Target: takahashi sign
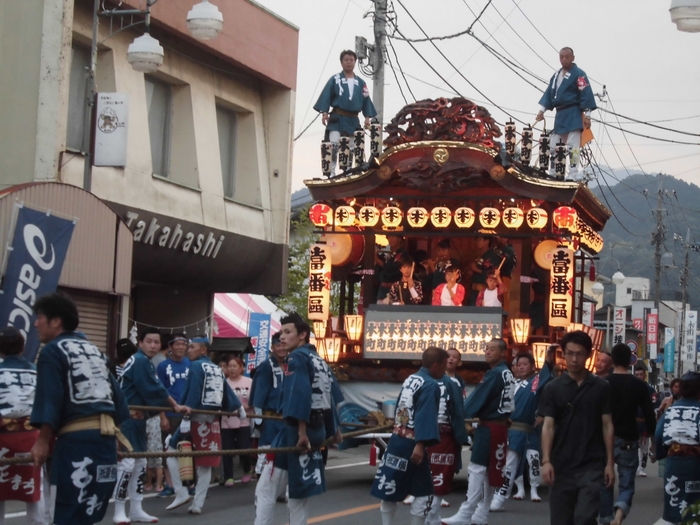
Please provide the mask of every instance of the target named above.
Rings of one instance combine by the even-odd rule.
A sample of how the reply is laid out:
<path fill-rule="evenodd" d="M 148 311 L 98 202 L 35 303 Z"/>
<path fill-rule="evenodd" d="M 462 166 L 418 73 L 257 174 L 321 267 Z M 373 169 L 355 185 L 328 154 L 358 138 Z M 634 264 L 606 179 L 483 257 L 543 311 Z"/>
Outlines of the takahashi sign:
<path fill-rule="evenodd" d="M 94 166 L 112 166 L 121 167 L 126 165 L 128 102 L 128 95 L 124 93 L 97 93 L 95 132 L 94 161 Z"/>

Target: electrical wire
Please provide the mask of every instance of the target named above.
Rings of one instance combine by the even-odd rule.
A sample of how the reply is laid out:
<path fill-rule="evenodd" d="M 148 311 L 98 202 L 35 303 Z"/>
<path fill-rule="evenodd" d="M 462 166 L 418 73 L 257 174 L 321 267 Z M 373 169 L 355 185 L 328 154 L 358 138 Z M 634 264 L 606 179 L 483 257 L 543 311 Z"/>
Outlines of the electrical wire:
<path fill-rule="evenodd" d="M 389 53 L 386 53 L 387 63 L 387 64 L 390 68 L 396 81 L 398 88 L 405 105 L 409 105 L 405 95 L 402 87 L 399 81 L 399 80 L 398 76 L 396 72 L 396 68 L 394 68 L 390 58 Z"/>
<path fill-rule="evenodd" d="M 685 145 L 689 145 L 700 146 L 700 143 L 680 141 L 651 136 L 639 133 L 622 128 L 609 123 L 604 123 L 604 125 L 608 126 L 633 135 L 658 141 L 671 143 Z M 600 119 L 591 118 L 592 121 L 598 122 L 602 122 Z"/>
<path fill-rule="evenodd" d="M 516 0 L 512 0 L 516 7 L 530 24 L 535 30 L 545 41 L 556 53 L 559 53 L 559 49 L 556 48 L 540 31 L 537 27 L 520 7 L 519 4 L 521 2 L 516 2 Z"/>
<path fill-rule="evenodd" d="M 632 122 L 645 125 L 659 129 L 684 135 L 696 137 L 700 137 L 700 133 L 692 133 L 679 130 L 667 127 L 657 125 L 649 121 L 644 121 L 636 119 L 632 117 L 626 116 L 615 112 L 613 107 L 613 111 L 608 110 L 603 108 L 597 108 L 601 111 L 613 114 L 617 117 L 620 117 L 624 118 Z M 619 118 L 618 119 L 619 124 Z"/>
<path fill-rule="evenodd" d="M 406 77 L 408 75 L 404 73 L 399 60 L 398 55 L 396 51 L 391 38 L 387 37 L 387 41 L 394 55 L 395 59 L 396 65 L 403 78 L 407 88 L 411 96 L 414 100 L 418 100 L 417 99 L 410 86 Z"/>

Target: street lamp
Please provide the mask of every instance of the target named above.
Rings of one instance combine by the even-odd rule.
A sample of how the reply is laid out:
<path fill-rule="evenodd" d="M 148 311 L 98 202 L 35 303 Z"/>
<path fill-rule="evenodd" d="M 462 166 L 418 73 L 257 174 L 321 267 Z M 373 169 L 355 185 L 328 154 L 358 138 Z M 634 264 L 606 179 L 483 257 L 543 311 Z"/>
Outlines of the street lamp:
<path fill-rule="evenodd" d="M 672 22 L 676 24 L 678 30 L 685 32 L 700 32 L 700 0 L 672 0 L 671 5 L 669 10 Z"/>
<path fill-rule="evenodd" d="M 158 41 L 149 34 L 151 13 L 151 7 L 159 0 L 146 0 L 146 9 L 120 9 L 100 10 L 102 0 L 94 0 L 90 67 L 88 69 L 86 104 L 83 150 L 85 155 L 83 186 L 89 192 L 91 188 L 92 168 L 91 138 L 96 94 L 95 79 L 97 58 L 99 17 L 112 18 L 131 17 L 131 24 L 122 25 L 112 31 L 110 26 L 110 33 L 102 42 L 119 32 L 143 24 L 145 25 L 145 34 L 136 38 L 128 47 L 127 60 L 135 71 L 146 73 L 153 73 L 163 64 L 164 50 Z M 218 8 L 207 0 L 203 0 L 194 6 L 187 14 L 187 27 L 193 37 L 198 40 L 209 40 L 215 38 L 223 28 L 223 17 Z M 134 17 L 143 17 L 135 22 Z"/>

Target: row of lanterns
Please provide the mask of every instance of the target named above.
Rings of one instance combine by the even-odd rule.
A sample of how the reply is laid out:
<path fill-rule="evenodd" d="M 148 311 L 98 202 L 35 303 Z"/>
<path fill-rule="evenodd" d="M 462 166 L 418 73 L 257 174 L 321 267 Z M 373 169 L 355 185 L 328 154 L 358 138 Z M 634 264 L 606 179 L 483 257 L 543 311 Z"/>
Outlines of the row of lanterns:
<path fill-rule="evenodd" d="M 329 177 L 333 175 L 333 159 L 334 149 L 336 149 L 338 168 L 343 172 L 353 167 L 353 162 L 356 167 L 362 165 L 365 161 L 365 130 L 359 129 L 354 132 L 352 137 L 346 136 L 341 136 L 338 143 L 327 141 L 321 141 L 321 162 L 322 172 L 325 177 Z M 370 157 L 378 157 L 382 151 L 382 144 L 381 125 L 378 123 L 372 123 L 369 130 L 370 134 Z"/>
<path fill-rule="evenodd" d="M 532 127 L 528 125 L 522 130 L 521 139 L 520 162 L 528 167 L 531 163 L 533 151 L 534 135 Z M 541 170 L 548 170 L 550 167 L 550 156 L 552 155 L 550 143 L 550 134 L 545 130 L 540 134 L 537 161 L 537 166 Z M 567 144 L 560 140 L 554 147 L 554 170 L 556 174 L 562 178 L 565 176 L 566 168 L 566 161 L 568 150 Z M 512 156 L 516 153 L 516 127 L 514 121 L 510 121 L 506 123 L 504 131 L 504 147 L 506 152 Z"/>

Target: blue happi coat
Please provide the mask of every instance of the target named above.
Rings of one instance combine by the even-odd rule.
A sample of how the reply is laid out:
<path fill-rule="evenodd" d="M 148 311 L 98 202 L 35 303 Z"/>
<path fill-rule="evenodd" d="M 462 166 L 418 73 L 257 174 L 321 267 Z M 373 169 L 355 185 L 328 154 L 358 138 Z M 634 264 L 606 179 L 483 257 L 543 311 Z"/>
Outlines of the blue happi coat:
<path fill-rule="evenodd" d="M 468 435 L 464 424 L 463 399 L 462 390 L 457 382 L 452 378 L 445 374 L 438 383 L 440 387 L 440 411 L 442 411 L 443 398 L 446 403 L 446 410 L 449 418 L 447 422 L 451 425 L 455 441 L 459 444 L 466 444 L 468 441 Z"/>
<path fill-rule="evenodd" d="M 674 523 L 682 522 L 692 523 L 691 516 L 700 517 L 700 509 L 696 507 L 700 504 L 700 458 L 689 456 L 673 455 L 667 457 L 669 449 L 674 444 L 681 445 L 700 446 L 700 401 L 693 399 L 684 398 L 677 401 L 666 410 L 656 427 L 656 454 L 659 459 L 667 458 L 664 474 L 664 503 L 663 520 Z M 683 514 L 691 506 L 690 510 Z"/>
<path fill-rule="evenodd" d="M 257 367 L 253 379 L 251 388 L 249 405 L 265 412 L 277 414 L 281 412 L 284 376 L 284 369 L 278 362 L 276 357 L 272 355 Z M 276 420 L 263 420 L 259 445 L 270 445 L 275 437 L 284 427 L 284 422 Z"/>
<path fill-rule="evenodd" d="M 486 372 L 482 381 L 466 399 L 464 405 L 464 415 L 465 419 L 479 418 L 487 421 L 507 419 L 515 409 L 514 395 L 515 383 L 514 376 L 503 361 Z M 485 426 L 480 425 L 475 431 L 473 443 L 471 461 L 479 465 L 488 466 L 489 462 L 490 440 L 490 430 Z"/>
<path fill-rule="evenodd" d="M 157 377 L 155 368 L 150 359 L 140 349 L 125 362 L 119 381 L 129 406 L 144 406 L 163 407 L 168 405 L 169 393 Z M 143 452 L 147 451 L 146 415 L 143 419 L 137 419 L 131 418 L 122 425 L 122 431 L 131 443 L 135 452 Z"/>
<path fill-rule="evenodd" d="M 431 377 L 428 370 L 423 367 L 404 381 L 396 403 L 395 427 L 382 460 L 379 464 L 370 495 L 386 501 L 401 501 L 409 494 L 417 497 L 433 494 L 433 485 L 428 456 L 426 453 L 421 464 L 417 465 L 410 461 L 417 440 L 423 442 L 426 448 L 440 442 L 438 416 L 441 399 L 441 390 L 437 381 Z"/>
<path fill-rule="evenodd" d="M 178 362 L 174 361 L 171 357 L 167 359 L 158 364 L 156 368 L 157 377 L 165 387 L 169 394 L 176 402 L 180 403 L 191 363 L 187 357 Z M 165 414 L 169 417 L 177 416 L 179 415 L 170 411 Z"/>
<path fill-rule="evenodd" d="M 201 356 L 191 363 L 185 387 L 180 404 L 196 410 L 216 410 L 228 412 L 237 411 L 241 406 L 240 401 L 228 383 L 221 368 L 215 364 L 206 356 Z M 174 449 L 181 438 L 179 427 L 171 439 L 170 447 Z"/>
<path fill-rule="evenodd" d="M 322 91 L 314 107 L 315 110 L 321 113 L 327 113 L 332 107 L 356 114 L 362 113 L 365 117 L 375 117 L 377 113 L 369 95 L 369 90 L 364 80 L 357 76 L 352 79 L 347 79 L 344 73 L 340 72 L 329 79 Z M 360 122 L 357 116 L 351 117 L 335 114 L 331 114 L 326 129 L 330 131 L 338 131 L 343 135 L 352 135 L 355 130 L 361 129 Z M 352 98 L 350 98 L 349 82 L 354 82 Z"/>
<path fill-rule="evenodd" d="M 311 447 L 319 447 L 325 439 L 336 434 L 338 418 L 333 396 L 335 378 L 329 366 L 317 353 L 313 345 L 305 344 L 294 350 L 287 358 L 287 369 L 283 386 L 282 414 L 286 422 L 285 427 L 273 445 L 284 442 L 284 446 L 296 446 L 298 439 L 298 422 L 303 421 L 307 423 L 306 431 Z M 320 449 L 303 454 L 278 454 L 275 459 L 275 466 L 288 469 L 289 483 L 289 498 L 302 499 L 325 493 L 325 470 Z"/>
<path fill-rule="evenodd" d="M 540 100 L 540 105 L 547 110 L 557 109 L 553 132 L 560 135 L 569 132 L 583 129 L 583 123 L 581 113 L 585 110 L 593 110 L 597 108 L 593 92 L 585 72 L 574 63 L 569 71 L 564 73 L 564 78 L 557 89 L 557 79 L 562 70 L 557 71 L 552 77 L 548 86 Z"/>
<path fill-rule="evenodd" d="M 9 419 L 29 417 L 32 411 L 37 383 L 36 366 L 20 356 L 9 355 L 0 364 L 0 419 Z"/>
<path fill-rule="evenodd" d="M 64 332 L 41 349 L 37 365 L 37 385 L 31 417 L 31 424 L 40 428 L 44 424 L 50 425 L 56 433 L 70 421 L 105 414 L 112 416 L 116 424 L 123 427 L 129 416 L 126 400 L 113 375 L 109 372 L 108 363 L 103 353 L 79 332 Z M 86 430 L 59 435 L 54 446 L 51 473 L 51 484 L 57 486 L 56 503 L 54 511 L 54 524 L 59 525 L 90 525 L 102 521 L 116 482 L 116 440 L 114 436 L 102 436 L 99 430 Z"/>
<path fill-rule="evenodd" d="M 545 364 L 538 374 L 536 374 L 526 380 L 515 380 L 515 392 L 514 397 L 515 407 L 510 417 L 513 422 L 523 423 L 530 426 L 534 425 L 536 417 L 536 413 L 540 397 L 545 385 L 553 378 L 549 365 Z M 508 431 L 508 449 L 518 453 L 522 459 L 529 445 L 531 436 L 535 431 L 528 433 L 510 428 Z"/>

